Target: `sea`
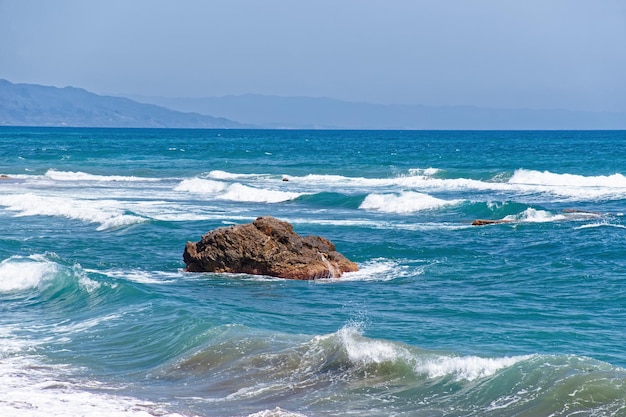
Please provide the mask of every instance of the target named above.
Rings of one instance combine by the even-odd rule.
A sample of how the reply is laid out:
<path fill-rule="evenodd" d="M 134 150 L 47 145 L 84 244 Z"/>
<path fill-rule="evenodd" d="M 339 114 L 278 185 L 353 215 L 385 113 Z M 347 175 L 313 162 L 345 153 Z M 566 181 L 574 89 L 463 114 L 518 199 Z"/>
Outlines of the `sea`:
<path fill-rule="evenodd" d="M 0 415 L 9 417 L 88 416 L 226 416 L 285 417 L 346 416 L 517 416 L 626 416 L 626 131 L 390 131 L 118 129 L 1 127 L 0 140 Z M 182 257 L 185 244 L 214 229 L 248 222 L 267 214 L 291 223 L 298 234 L 325 236 L 360 268 L 339 278 L 298 281 L 253 275 L 185 272 Z"/>

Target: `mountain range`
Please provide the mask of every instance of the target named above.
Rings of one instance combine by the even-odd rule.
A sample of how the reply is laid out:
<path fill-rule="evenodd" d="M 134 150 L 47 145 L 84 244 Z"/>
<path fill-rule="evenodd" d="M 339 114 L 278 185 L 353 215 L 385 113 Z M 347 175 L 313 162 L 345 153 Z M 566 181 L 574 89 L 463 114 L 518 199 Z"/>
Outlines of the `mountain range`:
<path fill-rule="evenodd" d="M 98 95 L 79 88 L 69 87 L 61 88 L 31 84 L 16 84 L 0 79 L 0 125 L 19 126 L 63 126 L 86 127 L 189 128 L 244 128 L 242 124 L 223 118 L 213 117 L 196 113 L 176 111 L 152 104 L 139 103 L 128 98 Z"/>
<path fill-rule="evenodd" d="M 248 94 L 233 96 L 194 98 L 133 97 L 138 100 L 164 106 L 181 111 L 190 111 L 224 117 L 248 124 L 270 128 L 313 129 L 351 129 L 446 130 L 617 130 L 626 129 L 626 113 L 538 109 L 509 109 L 462 106 L 389 105 L 343 101 L 329 98 L 295 97 L 287 97 Z"/>
<path fill-rule="evenodd" d="M 169 98 L 163 97 L 98 95 L 80 88 L 70 87 L 61 88 L 31 84 L 16 84 L 0 79 L 0 126 L 46 126 L 172 128 L 233 128 L 300 129 L 359 129 L 467 130 L 626 130 L 626 113 L 539 109 L 508 109 L 458 106 L 389 105 L 353 102 L 327 98 L 303 97 L 285 97 L 251 94 L 196 98 Z"/>

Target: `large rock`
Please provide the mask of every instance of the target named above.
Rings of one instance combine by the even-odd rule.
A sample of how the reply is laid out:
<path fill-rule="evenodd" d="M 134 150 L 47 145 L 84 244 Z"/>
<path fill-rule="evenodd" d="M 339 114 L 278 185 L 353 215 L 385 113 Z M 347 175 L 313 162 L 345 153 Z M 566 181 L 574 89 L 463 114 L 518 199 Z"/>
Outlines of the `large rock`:
<path fill-rule="evenodd" d="M 203 235 L 199 243 L 187 242 L 183 256 L 187 272 L 215 272 L 242 273 L 271 276 L 290 279 L 307 280 L 321 278 L 338 278 L 343 272 L 358 271 L 358 266 L 336 251 L 335 245 L 323 237 L 313 236 L 303 237 L 294 232 L 292 224 L 267 216 L 258 218 L 252 223 L 220 228 Z"/>

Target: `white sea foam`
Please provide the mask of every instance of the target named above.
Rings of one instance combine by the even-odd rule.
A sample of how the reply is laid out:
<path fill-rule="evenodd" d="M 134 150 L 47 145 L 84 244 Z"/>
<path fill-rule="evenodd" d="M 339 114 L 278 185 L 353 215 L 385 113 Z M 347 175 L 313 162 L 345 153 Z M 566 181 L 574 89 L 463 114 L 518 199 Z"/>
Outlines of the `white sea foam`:
<path fill-rule="evenodd" d="M 181 278 L 181 273 L 158 271 L 132 270 L 116 270 L 102 271 L 95 271 L 93 272 L 103 273 L 111 277 L 126 280 L 143 284 L 165 284 L 175 282 Z"/>
<path fill-rule="evenodd" d="M 493 375 L 499 370 L 510 367 L 519 362 L 530 359 L 532 355 L 496 358 L 484 358 L 476 356 L 462 356 L 462 357 L 438 355 L 432 355 L 431 357 L 419 358 L 414 366 L 415 372 L 419 374 L 427 374 L 429 378 L 437 378 L 451 376 L 458 380 L 466 380 L 470 381 L 481 378 Z"/>
<path fill-rule="evenodd" d="M 366 366 L 372 364 L 403 362 L 411 366 L 416 374 L 425 375 L 430 378 L 452 377 L 457 380 L 473 380 L 493 375 L 499 370 L 510 367 L 519 362 L 530 359 L 533 355 L 526 355 L 510 357 L 492 358 L 484 358 L 476 356 L 459 356 L 432 354 L 418 351 L 390 341 L 364 338 L 361 334 L 362 330 L 358 324 L 346 325 L 335 334 L 338 338 L 351 362 L 358 365 Z"/>
<path fill-rule="evenodd" d="M 304 194 L 301 193 L 250 187 L 239 183 L 235 183 L 229 184 L 224 182 L 198 178 L 184 180 L 173 190 L 209 195 L 218 200 L 223 200 L 245 202 L 276 203 L 292 200 Z"/>
<path fill-rule="evenodd" d="M 539 210 L 532 208 L 528 208 L 516 216 L 506 216 L 503 220 L 515 220 L 523 222 L 536 223 L 542 223 L 560 221 L 566 220 L 567 216 L 563 214 L 555 214 L 548 211 L 543 210 Z"/>
<path fill-rule="evenodd" d="M 61 217 L 83 221 L 89 223 L 97 223 L 101 225 L 96 230 L 104 230 L 142 222 L 147 219 L 138 216 L 125 214 L 125 210 L 117 200 L 95 200 L 48 196 L 42 196 L 29 193 L 0 196 L 0 206 L 5 206 L 7 210 L 15 212 L 15 216 L 50 216 Z"/>
<path fill-rule="evenodd" d="M 191 192 L 205 194 L 215 194 L 219 193 L 223 191 L 227 188 L 228 184 L 223 182 L 205 179 L 197 178 L 193 178 L 184 180 L 173 189 L 176 191 Z"/>
<path fill-rule="evenodd" d="M 420 176 L 431 177 L 435 175 L 441 171 L 440 169 L 431 167 L 426 169 L 420 168 L 413 168 L 408 170 L 409 176 Z"/>
<path fill-rule="evenodd" d="M 412 356 L 408 349 L 389 341 L 381 340 L 368 339 L 361 336 L 359 326 L 344 326 L 337 334 L 345 350 L 350 361 L 356 364 L 366 365 L 373 364 L 378 364 L 386 362 L 407 361 L 411 360 Z"/>
<path fill-rule="evenodd" d="M 560 186 L 591 187 L 626 188 L 626 177 L 618 173 L 608 176 L 586 176 L 570 174 L 558 174 L 547 171 L 542 172 L 531 170 L 520 169 L 515 171 L 514 175 L 510 178 L 509 183 L 514 184 L 528 184 L 537 185 Z"/>
<path fill-rule="evenodd" d="M 586 224 L 578 227 L 575 229 L 582 229 L 593 228 L 606 227 L 622 229 L 626 229 L 626 226 L 621 224 L 616 224 L 605 222 L 599 222 L 601 223 L 596 223 Z"/>
<path fill-rule="evenodd" d="M 260 177 L 264 177 L 267 175 L 259 174 L 240 174 L 232 173 L 220 170 L 214 170 L 210 172 L 206 175 L 210 178 L 221 180 L 230 180 L 244 178 L 252 178 L 262 176 Z"/>
<path fill-rule="evenodd" d="M 97 417 L 152 417 L 156 415 L 171 417 L 183 417 L 179 414 L 167 412 L 167 404 L 158 404 L 129 397 L 94 392 L 94 389 L 103 388 L 96 382 L 87 382 L 83 384 L 66 380 L 63 376 L 72 371 L 66 366 L 58 365 L 54 366 L 41 363 L 36 356 L 15 356 L 10 358 L 0 361 L 0 415 L 16 417 L 63 417 L 74 416 Z"/>
<path fill-rule="evenodd" d="M 252 202 L 275 203 L 293 200 L 302 195 L 302 193 L 289 192 L 276 190 L 260 189 L 255 188 L 244 185 L 238 183 L 234 183 L 229 186 L 224 194 L 218 196 L 217 198 L 223 200 L 246 202 Z"/>
<path fill-rule="evenodd" d="M 269 410 L 270 409 L 261 411 L 248 415 L 248 417 L 307 417 L 306 415 L 282 409 L 280 407 L 276 407 L 276 408 Z"/>
<path fill-rule="evenodd" d="M 455 205 L 460 203 L 464 200 L 447 200 L 439 199 L 423 193 L 406 191 L 396 194 L 369 194 L 360 205 L 360 209 L 377 211 L 391 213 L 406 214 L 424 210 L 429 210 L 451 205 Z"/>
<path fill-rule="evenodd" d="M 331 174 L 311 174 L 303 176 L 288 176 L 290 188 L 306 193 L 326 191 L 363 190 L 371 191 L 377 189 L 387 191 L 394 188 L 400 188 L 404 190 L 437 191 L 496 191 L 529 195 L 544 194 L 578 200 L 589 200 L 626 197 L 626 177 L 620 173 L 607 176 L 586 176 L 571 174 L 557 174 L 546 171 L 542 172 L 533 170 L 519 169 L 507 180 L 497 176 L 487 181 L 464 178 L 438 178 L 434 176 L 442 170 L 432 167 L 410 169 L 407 174 L 384 178 L 351 177 Z M 236 174 L 223 171 L 212 171 L 207 175 L 215 180 L 265 181 L 273 177 L 268 174 Z"/>
<path fill-rule="evenodd" d="M 0 292 L 20 291 L 37 287 L 43 282 L 52 279 L 58 271 L 58 265 L 41 255 L 32 255 L 27 257 L 17 256 L 13 256 L 0 262 Z"/>
<path fill-rule="evenodd" d="M 574 198 L 578 200 L 588 200 L 612 198 L 622 198 L 626 196 L 626 177 L 618 173 L 607 176 L 586 176 L 571 174 L 558 174 L 547 171 L 542 172 L 532 170 L 518 169 L 508 181 L 509 184 L 518 185 L 535 188 L 539 191 L 548 192 L 554 195 L 565 197 Z"/>
<path fill-rule="evenodd" d="M 150 182 L 159 181 L 159 179 L 153 178 L 146 178 L 131 176 L 119 176 L 115 175 L 111 176 L 96 175 L 83 172 L 59 171 L 51 169 L 46 172 L 45 177 L 57 181 L 94 181 L 117 182 L 121 181 L 126 182 L 148 181 Z"/>
<path fill-rule="evenodd" d="M 339 280 L 319 280 L 316 282 L 325 283 L 333 283 L 349 281 L 387 281 L 411 275 L 419 274 L 423 273 L 423 269 L 415 270 L 416 269 L 411 269 L 407 266 L 402 266 L 396 262 L 385 259 L 375 259 L 367 262 L 359 266 L 359 270 L 354 272 L 348 272 L 343 274 Z"/>
<path fill-rule="evenodd" d="M 531 208 L 529 208 L 516 215 L 510 215 L 503 218 L 506 221 L 516 222 L 539 223 L 566 221 L 581 221 L 598 218 L 602 215 L 596 213 L 578 212 L 573 212 L 553 213 L 548 211 Z"/>

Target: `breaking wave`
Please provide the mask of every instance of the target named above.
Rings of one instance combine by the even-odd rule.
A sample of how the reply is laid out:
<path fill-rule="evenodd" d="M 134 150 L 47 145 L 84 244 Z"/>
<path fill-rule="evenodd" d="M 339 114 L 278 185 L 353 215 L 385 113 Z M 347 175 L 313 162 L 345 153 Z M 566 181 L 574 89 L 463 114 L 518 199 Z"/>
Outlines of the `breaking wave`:
<path fill-rule="evenodd" d="M 268 189 L 262 189 L 245 185 L 240 183 L 228 183 L 212 180 L 197 178 L 185 180 L 175 187 L 175 191 L 189 192 L 208 195 L 218 200 L 224 200 L 242 202 L 276 203 L 293 200 L 303 195 L 303 193 L 291 192 Z"/>
<path fill-rule="evenodd" d="M 118 201 L 101 199 L 102 200 L 80 199 L 65 197 L 41 196 L 31 193 L 0 196 L 0 206 L 5 206 L 8 211 L 15 212 L 16 217 L 29 216 L 47 216 L 62 217 L 90 223 L 98 223 L 98 231 L 121 227 L 146 221 L 145 218 L 128 213 Z"/>
<path fill-rule="evenodd" d="M 463 200 L 445 200 L 436 198 L 429 195 L 417 192 L 407 192 L 396 194 L 370 194 L 364 199 L 359 208 L 366 210 L 371 210 L 389 213 L 397 213 L 402 214 L 411 213 L 424 210 L 431 210 L 446 206 L 455 205 L 463 202 Z"/>

